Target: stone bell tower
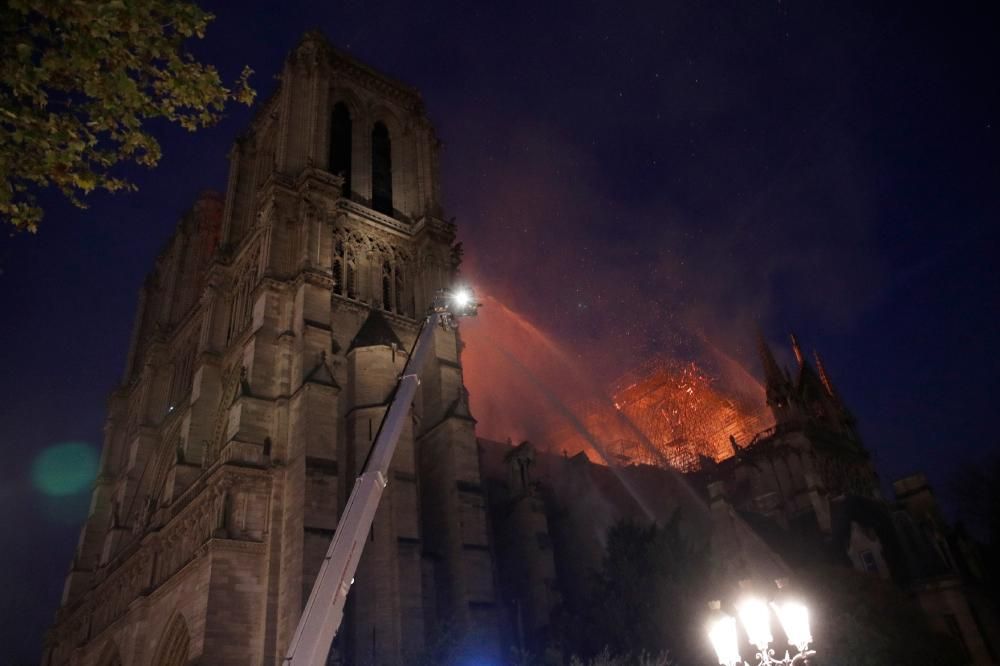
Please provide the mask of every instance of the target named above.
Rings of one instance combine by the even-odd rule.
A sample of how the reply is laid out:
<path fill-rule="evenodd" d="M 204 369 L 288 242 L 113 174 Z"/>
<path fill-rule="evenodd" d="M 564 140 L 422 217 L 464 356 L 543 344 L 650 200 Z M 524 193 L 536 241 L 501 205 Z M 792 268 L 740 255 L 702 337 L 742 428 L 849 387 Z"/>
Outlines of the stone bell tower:
<path fill-rule="evenodd" d="M 308 33 L 288 57 L 277 89 L 233 148 L 226 196 L 205 194 L 183 220 L 142 288 L 125 378 L 110 399 L 101 471 L 54 626 L 47 637 L 45 664 L 279 664 L 291 638 L 341 511 L 375 436 L 421 319 L 435 291 L 448 285 L 457 267 L 454 225 L 442 219 L 437 180 L 437 141 L 418 93 L 337 51 L 321 35 Z M 390 480 L 366 546 L 331 659 L 358 665 L 412 663 L 433 644 L 452 643 L 455 657 L 499 657 L 495 590 L 473 420 L 468 410 L 457 334 L 440 330 L 392 466 Z"/>

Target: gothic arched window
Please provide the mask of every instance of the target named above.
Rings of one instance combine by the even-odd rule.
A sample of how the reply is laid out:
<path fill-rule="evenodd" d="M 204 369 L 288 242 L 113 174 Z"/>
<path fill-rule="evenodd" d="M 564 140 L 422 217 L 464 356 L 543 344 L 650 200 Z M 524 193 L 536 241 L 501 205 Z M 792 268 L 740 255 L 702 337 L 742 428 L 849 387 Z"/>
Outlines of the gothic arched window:
<path fill-rule="evenodd" d="M 393 212 L 391 170 L 391 144 L 388 129 L 382 122 L 376 122 L 372 131 L 372 207 L 377 211 L 389 215 Z"/>
<path fill-rule="evenodd" d="M 252 318 L 254 303 L 253 296 L 257 281 L 257 256 L 252 254 L 249 259 L 245 261 L 239 275 L 232 298 L 230 309 L 230 316 L 227 337 L 227 343 L 231 341 L 248 326 Z"/>
<path fill-rule="evenodd" d="M 396 311 L 400 314 L 409 314 L 404 307 L 404 283 L 402 266 L 398 265 L 397 264 L 395 274 L 395 297 Z"/>
<path fill-rule="evenodd" d="M 190 635 L 184 617 L 178 613 L 170 623 L 161 640 L 153 663 L 157 666 L 185 666 L 189 660 Z"/>
<path fill-rule="evenodd" d="M 390 262 L 386 261 L 383 263 L 382 276 L 382 306 L 384 310 L 391 311 L 392 309 L 392 268 Z"/>
<path fill-rule="evenodd" d="M 329 165 L 329 172 L 344 176 L 342 196 L 349 196 L 351 189 L 352 122 L 349 112 L 345 104 L 339 103 L 334 106 L 331 121 L 331 131 Z"/>
<path fill-rule="evenodd" d="M 180 405 L 181 399 L 191 390 L 191 383 L 197 348 L 196 341 L 192 340 L 187 345 L 175 358 L 174 369 L 171 381 L 169 400 L 169 411 Z"/>
<path fill-rule="evenodd" d="M 335 294 L 344 295 L 344 246 L 343 241 L 337 241 L 335 246 L 334 259 L 332 268 L 334 285 L 333 290 Z"/>
<path fill-rule="evenodd" d="M 354 299 L 358 299 L 357 288 L 357 282 L 356 275 L 357 271 L 355 257 L 352 249 L 348 249 L 345 255 L 345 295 L 349 298 Z"/>

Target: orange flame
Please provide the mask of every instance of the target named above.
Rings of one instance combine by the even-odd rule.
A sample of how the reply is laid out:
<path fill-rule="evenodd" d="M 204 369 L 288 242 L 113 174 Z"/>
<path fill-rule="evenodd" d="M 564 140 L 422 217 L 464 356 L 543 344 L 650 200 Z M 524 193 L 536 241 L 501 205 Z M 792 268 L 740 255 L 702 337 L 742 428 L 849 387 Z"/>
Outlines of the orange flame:
<path fill-rule="evenodd" d="M 577 412 L 585 414 L 581 419 L 598 439 L 606 443 L 612 454 L 624 464 L 647 464 L 672 467 L 682 471 L 697 470 L 703 458 L 720 461 L 734 455 L 732 440 L 745 444 L 757 433 L 769 427 L 771 423 L 763 408 L 726 392 L 694 362 L 657 359 L 622 378 L 613 393 L 613 407 L 628 419 L 642 435 L 627 427 L 611 409 L 593 402 L 577 405 Z M 571 454 L 586 449 L 586 445 L 570 428 L 557 424 L 547 434 L 554 448 Z"/>

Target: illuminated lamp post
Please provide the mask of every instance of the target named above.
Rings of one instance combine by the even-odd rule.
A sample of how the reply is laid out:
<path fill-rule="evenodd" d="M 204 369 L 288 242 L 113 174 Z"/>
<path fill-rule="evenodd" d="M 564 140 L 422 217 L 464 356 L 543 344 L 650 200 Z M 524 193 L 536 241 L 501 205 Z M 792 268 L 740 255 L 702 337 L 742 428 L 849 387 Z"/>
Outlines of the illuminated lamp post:
<path fill-rule="evenodd" d="M 793 600 L 768 603 L 761 598 L 752 596 L 742 599 L 736 606 L 737 615 L 750 643 L 756 650 L 756 666 L 809 666 L 815 652 L 809 649 L 812 638 L 810 630 L 808 609 L 803 603 Z M 721 602 L 716 601 L 709 603 L 714 612 L 708 627 L 708 635 L 721 666 L 748 666 L 740 654 L 736 619 L 720 610 Z M 784 658 L 776 658 L 774 649 L 769 647 L 773 640 L 770 625 L 770 610 L 774 611 L 791 646 L 798 651 L 793 657 L 786 648 Z"/>

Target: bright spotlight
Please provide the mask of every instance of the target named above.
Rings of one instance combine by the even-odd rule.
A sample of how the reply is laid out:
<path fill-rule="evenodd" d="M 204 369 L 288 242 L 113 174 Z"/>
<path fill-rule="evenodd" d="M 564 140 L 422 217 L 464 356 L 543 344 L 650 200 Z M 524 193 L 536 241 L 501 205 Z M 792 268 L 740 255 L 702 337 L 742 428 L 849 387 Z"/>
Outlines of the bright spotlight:
<path fill-rule="evenodd" d="M 458 287 L 450 290 L 439 290 L 432 303 L 432 311 L 444 315 L 447 320 L 452 323 L 454 318 L 475 316 L 481 304 L 476 301 L 474 293 L 468 287 Z"/>
<path fill-rule="evenodd" d="M 458 308 L 463 309 L 467 307 L 472 302 L 472 294 L 467 288 L 460 288 L 453 293 L 452 298 L 454 303 Z"/>

